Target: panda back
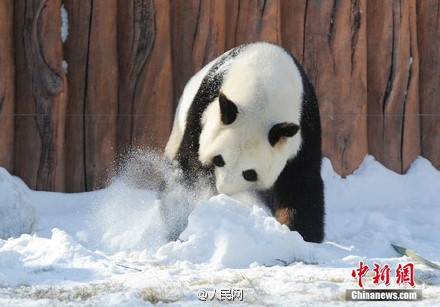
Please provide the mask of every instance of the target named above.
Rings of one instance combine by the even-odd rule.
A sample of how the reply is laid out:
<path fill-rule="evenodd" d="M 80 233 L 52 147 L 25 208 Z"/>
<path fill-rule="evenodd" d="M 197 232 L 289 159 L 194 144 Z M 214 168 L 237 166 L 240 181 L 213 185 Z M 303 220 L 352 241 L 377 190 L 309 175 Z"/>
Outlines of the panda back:
<path fill-rule="evenodd" d="M 196 114 L 195 110 L 204 110 L 207 106 L 205 99 L 204 99 L 199 96 L 217 96 L 218 94 L 219 88 L 211 85 L 216 82 L 211 82 L 212 79 L 216 79 L 224 74 L 226 69 L 228 60 L 230 60 L 243 49 L 245 45 L 241 45 L 224 53 L 206 65 L 189 80 L 185 87 L 177 107 L 171 135 L 165 149 L 165 153 L 171 160 L 175 159 L 178 152 L 186 131 L 188 127 L 187 122 L 189 116 L 193 122 L 200 122 L 201 118 L 201 114 Z"/>
<path fill-rule="evenodd" d="M 190 107 L 198 91 L 203 80 L 213 65 L 217 62 L 220 57 L 218 57 L 210 62 L 206 65 L 189 80 L 185 87 L 176 109 L 175 116 L 173 124 L 172 132 L 165 148 L 165 153 L 169 159 L 173 160 L 176 155 L 181 143 L 186 124 L 187 114 Z"/>
<path fill-rule="evenodd" d="M 227 69 L 221 88 L 222 92 L 242 110 L 247 112 L 249 118 L 253 118 L 254 122 L 258 117 L 268 132 L 272 125 L 281 122 L 292 122 L 298 124 L 300 121 L 304 89 L 302 77 L 297 65 L 294 61 L 292 55 L 285 51 L 282 47 L 266 42 L 260 42 L 256 43 L 248 44 L 242 52 L 236 56 Z"/>

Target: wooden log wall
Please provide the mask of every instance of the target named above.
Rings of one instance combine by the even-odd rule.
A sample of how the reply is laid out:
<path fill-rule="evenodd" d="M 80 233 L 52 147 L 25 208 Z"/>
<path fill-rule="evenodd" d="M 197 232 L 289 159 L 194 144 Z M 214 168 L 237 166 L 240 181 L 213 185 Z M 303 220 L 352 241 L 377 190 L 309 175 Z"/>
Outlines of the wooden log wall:
<path fill-rule="evenodd" d="M 440 68 L 440 0 L 211 0 L 0 0 L 0 166 L 21 177 L 32 189 L 75 192 L 100 188 L 113 176 L 117 159 L 132 147 L 147 147 L 163 149 L 170 132 L 174 111 L 185 84 L 192 75 L 212 59 L 236 45 L 251 41 L 267 41 L 280 44 L 295 55 L 313 82 L 319 101 L 322 122 L 324 155 L 330 158 L 336 171 L 345 177 L 357 168 L 366 154 L 371 154 L 387 167 L 403 174 L 418 155 L 424 156 L 440 170 Z M 68 36 L 64 42 L 61 36 L 62 11 L 67 12 Z"/>
<path fill-rule="evenodd" d="M 4 167 L 10 172 L 14 171 L 14 139 L 15 131 L 14 127 L 15 99 L 14 100 L 15 88 L 14 49 L 13 1 L 0 1 L 0 166 Z"/>
<path fill-rule="evenodd" d="M 23 179 L 29 186 L 38 190 L 51 190 L 62 191 L 65 187 L 64 133 L 65 129 L 65 116 L 68 94 L 67 80 L 62 66 L 63 56 L 63 50 L 61 42 L 60 29 L 61 20 L 60 11 L 61 0 L 54 1 L 36 0 L 27 0 L 23 1 L 14 1 L 15 7 L 14 20 L 15 42 L 15 65 L 16 71 L 15 112 L 20 115 L 15 118 L 15 173 Z"/>

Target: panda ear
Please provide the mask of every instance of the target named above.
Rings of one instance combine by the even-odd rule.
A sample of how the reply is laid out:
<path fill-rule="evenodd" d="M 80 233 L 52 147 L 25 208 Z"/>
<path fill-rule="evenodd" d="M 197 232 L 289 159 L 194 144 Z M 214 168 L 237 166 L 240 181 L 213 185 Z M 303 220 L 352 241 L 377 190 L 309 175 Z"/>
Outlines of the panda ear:
<path fill-rule="evenodd" d="M 221 117 L 221 121 L 226 125 L 232 124 L 235 120 L 237 116 L 238 110 L 237 106 L 230 100 L 229 100 L 223 92 L 219 92 L 219 101 Z"/>
<path fill-rule="evenodd" d="M 269 143 L 274 147 L 282 138 L 293 137 L 299 130 L 300 128 L 301 127 L 293 123 L 283 122 L 284 123 L 280 123 L 276 124 L 270 129 L 268 139 L 269 137 Z"/>

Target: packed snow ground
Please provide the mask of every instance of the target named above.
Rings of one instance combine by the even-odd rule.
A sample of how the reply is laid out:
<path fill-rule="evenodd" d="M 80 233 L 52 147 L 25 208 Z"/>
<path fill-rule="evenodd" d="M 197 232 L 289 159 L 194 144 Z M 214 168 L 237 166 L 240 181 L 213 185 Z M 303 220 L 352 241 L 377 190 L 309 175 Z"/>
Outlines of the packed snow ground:
<path fill-rule="evenodd" d="M 188 225 L 178 241 L 167 242 L 165 238 L 165 226 L 160 217 L 156 192 L 134 187 L 121 179 L 116 180 L 106 189 L 89 193 L 67 194 L 31 191 L 17 178 L 0 169 L 0 237 L 16 237 L 0 240 L 0 305 L 31 306 L 87 305 L 142 306 L 165 303 L 178 306 L 206 306 L 214 303 L 225 304 L 214 297 L 212 302 L 199 301 L 197 294 L 203 288 L 211 296 L 215 288 L 217 297 L 222 288 L 243 289 L 243 302 L 236 300 L 230 305 L 302 306 L 320 304 L 345 305 L 345 289 L 360 289 L 351 272 L 363 261 L 371 267 L 376 262 L 382 265 L 388 264 L 393 271 L 400 264 L 415 263 L 415 289 L 423 289 L 423 301 L 417 303 L 430 306 L 440 303 L 440 272 L 398 255 L 391 247 L 391 243 L 411 248 L 424 257 L 440 264 L 440 174 L 426 159 L 418 158 L 405 176 L 389 171 L 369 155 L 354 174 L 343 179 L 334 172 L 328 159 L 324 159 L 322 173 L 325 184 L 326 212 L 326 233 L 325 244 L 305 243 L 298 233 L 290 231 L 275 220 L 264 206 L 246 194 L 234 198 L 218 195 L 197 204 L 188 219 Z M 363 279 L 365 288 L 385 288 L 373 284 L 371 269 Z M 407 285 L 398 285 L 392 273 L 390 289 L 413 289 Z M 36 230 L 36 234 L 15 236 L 17 232 Z M 353 304 L 374 304 L 353 302 Z"/>

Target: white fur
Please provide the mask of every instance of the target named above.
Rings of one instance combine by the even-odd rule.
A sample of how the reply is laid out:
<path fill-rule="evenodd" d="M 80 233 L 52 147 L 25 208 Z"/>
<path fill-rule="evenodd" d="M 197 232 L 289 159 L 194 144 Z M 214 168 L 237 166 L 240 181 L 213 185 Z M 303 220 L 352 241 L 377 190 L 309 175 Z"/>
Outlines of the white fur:
<path fill-rule="evenodd" d="M 200 138 L 199 160 L 205 165 L 210 165 L 213 157 L 220 154 L 226 163 L 224 167 L 215 167 L 216 184 L 217 190 L 221 193 L 231 194 L 256 188 L 268 189 L 273 185 L 289 159 L 295 157 L 301 145 L 300 131 L 294 137 L 288 138 L 278 146 L 272 147 L 268 140 L 268 135 L 272 126 L 278 123 L 289 122 L 299 125 L 300 119 L 303 87 L 300 73 L 289 54 L 279 47 L 266 43 L 258 43 L 249 46 L 221 68 L 226 71 L 221 89 L 226 96 L 237 105 L 239 112 L 235 121 L 229 125 L 222 125 L 220 118 L 220 111 L 218 99 L 211 103 L 205 111 L 202 120 L 202 132 Z M 184 123 L 187 111 L 192 100 L 184 100 L 186 93 L 193 98 L 195 94 L 192 89 L 186 88 L 178 109 L 179 123 Z M 185 126 L 179 125 L 176 136 L 172 135 L 167 146 L 167 153 L 170 158 L 174 158 L 178 147 L 174 148 L 177 139 L 181 139 Z M 242 177 L 242 172 L 249 169 L 253 169 L 257 172 L 258 178 L 257 182 L 248 182 Z M 199 85 L 207 71 L 206 67 L 194 77 L 186 87 L 195 85 L 196 81 Z M 176 123 L 172 133 L 174 134 L 176 128 Z M 203 76 L 198 75 L 203 71 Z"/>

